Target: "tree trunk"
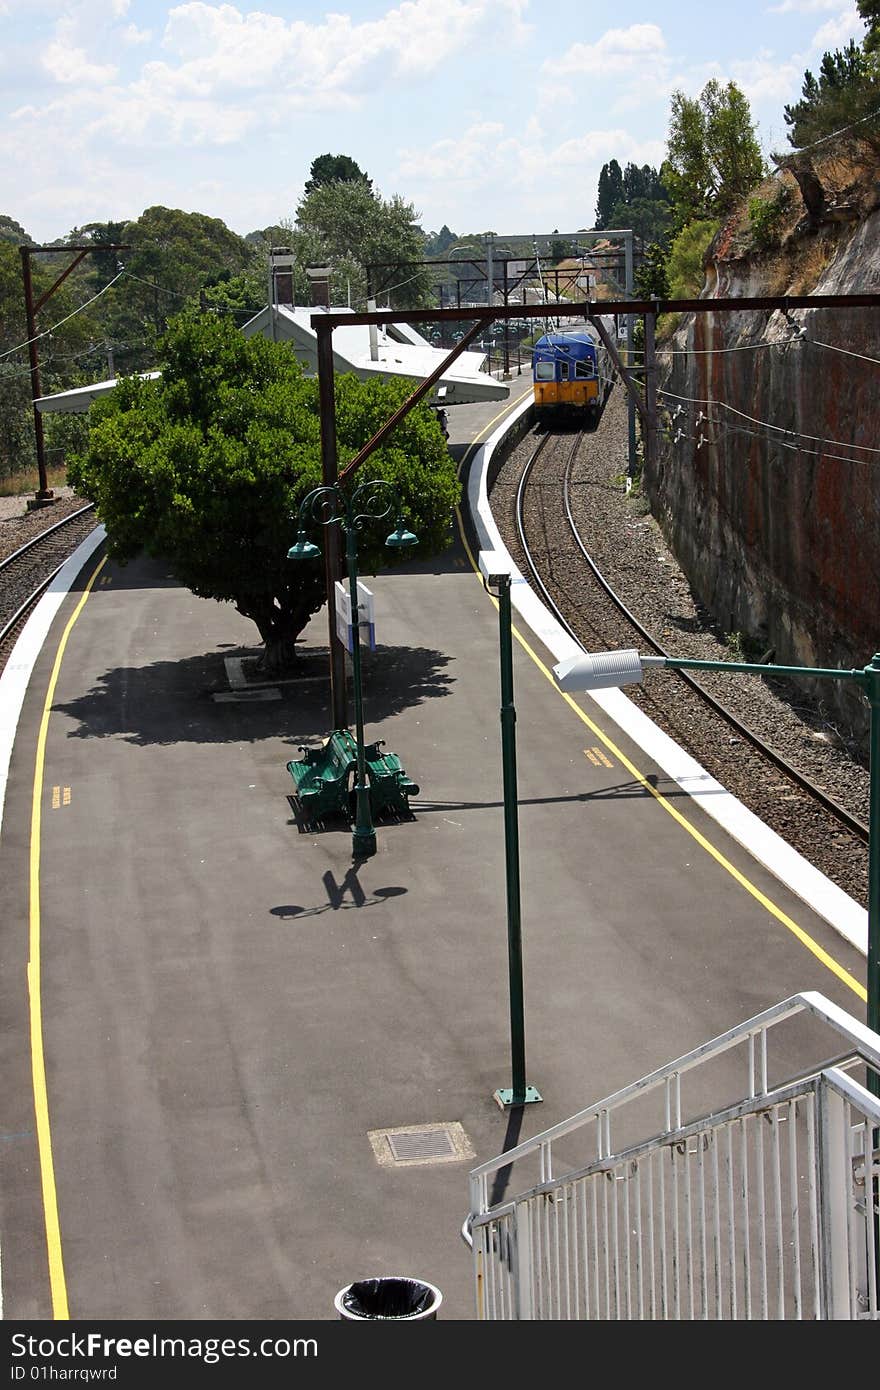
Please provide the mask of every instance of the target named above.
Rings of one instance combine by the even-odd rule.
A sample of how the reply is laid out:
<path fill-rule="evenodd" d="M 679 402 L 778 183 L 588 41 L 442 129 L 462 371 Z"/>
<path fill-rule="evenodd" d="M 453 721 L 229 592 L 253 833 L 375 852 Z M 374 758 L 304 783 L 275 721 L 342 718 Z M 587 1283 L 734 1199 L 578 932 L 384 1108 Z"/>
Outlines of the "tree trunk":
<path fill-rule="evenodd" d="M 294 668 L 297 659 L 296 642 L 313 614 L 319 610 L 323 602 L 323 592 L 316 585 L 296 591 L 283 606 L 277 599 L 254 600 L 251 596 L 238 600 L 235 605 L 238 612 L 255 623 L 264 644 L 264 651 L 257 664 L 259 670 L 272 675 L 280 675 Z"/>

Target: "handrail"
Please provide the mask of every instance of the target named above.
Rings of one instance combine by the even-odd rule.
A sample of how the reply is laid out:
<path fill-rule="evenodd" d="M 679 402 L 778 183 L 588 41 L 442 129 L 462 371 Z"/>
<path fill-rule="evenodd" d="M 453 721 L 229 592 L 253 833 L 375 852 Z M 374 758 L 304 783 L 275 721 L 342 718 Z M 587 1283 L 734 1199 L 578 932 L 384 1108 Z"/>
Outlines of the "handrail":
<path fill-rule="evenodd" d="M 483 1185 L 479 1180 L 542 1148 L 592 1121 L 599 1121 L 611 1111 L 696 1067 L 700 1064 L 768 1031 L 772 1027 L 805 1011 L 811 1013 L 852 1044 L 852 1053 L 880 1073 L 880 1036 L 819 993 L 812 991 L 792 996 L 687 1053 L 545 1131 L 470 1170 L 472 1191 Z M 824 1070 L 828 1062 L 822 1062 L 809 1075 L 815 1075 Z M 766 1090 L 752 1093 L 756 1095 L 766 1094 Z"/>

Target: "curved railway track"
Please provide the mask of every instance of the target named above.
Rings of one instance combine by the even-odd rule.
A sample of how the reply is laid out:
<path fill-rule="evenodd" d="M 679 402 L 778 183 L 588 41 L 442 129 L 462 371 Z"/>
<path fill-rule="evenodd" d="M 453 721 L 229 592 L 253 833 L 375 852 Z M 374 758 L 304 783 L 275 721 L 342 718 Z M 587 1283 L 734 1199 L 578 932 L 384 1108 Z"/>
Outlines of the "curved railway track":
<path fill-rule="evenodd" d="M 637 647 L 659 655 L 722 660 L 731 655 L 693 600 L 687 583 L 659 536 L 659 529 L 625 493 L 621 447 L 612 422 L 602 421 L 595 433 L 528 435 L 502 467 L 492 491 L 493 512 L 516 563 L 567 630 L 587 651 Z M 625 693 L 739 799 L 857 901 L 867 904 L 868 771 L 835 746 L 836 735 L 809 722 L 791 704 L 792 692 L 763 677 L 718 673 L 697 681 L 685 671 L 647 671 L 643 685 L 626 687 Z"/>
<path fill-rule="evenodd" d="M 48 524 L 39 529 L 17 548 L 0 560 L 0 672 L 5 664 L 20 632 L 37 602 L 74 549 L 95 527 L 94 504 L 88 503 L 78 506 L 56 521 L 47 516 Z"/>
<path fill-rule="evenodd" d="M 732 727 L 740 737 L 747 740 L 771 763 L 856 836 L 867 843 L 868 827 L 774 749 L 686 671 L 680 670 L 672 673 Z M 562 494 L 564 509 L 571 536 L 597 583 L 637 635 L 656 654 L 665 657 L 673 656 L 634 615 L 601 572 L 589 553 L 573 516 L 571 501 L 571 482 L 573 466 L 584 435 L 578 434 L 566 460 Z M 541 438 L 523 470 L 517 492 L 517 527 L 529 573 L 556 617 L 577 641 L 577 634 L 543 583 L 525 534 L 523 498 L 528 481 L 537 459 L 551 437 L 546 435 Z"/>

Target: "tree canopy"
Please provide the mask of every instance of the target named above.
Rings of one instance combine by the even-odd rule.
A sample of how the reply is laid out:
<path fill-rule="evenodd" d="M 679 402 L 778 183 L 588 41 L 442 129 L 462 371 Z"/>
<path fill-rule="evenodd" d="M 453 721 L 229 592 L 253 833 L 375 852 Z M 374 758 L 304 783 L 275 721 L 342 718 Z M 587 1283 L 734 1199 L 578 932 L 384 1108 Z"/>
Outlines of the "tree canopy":
<path fill-rule="evenodd" d="M 310 167 L 310 177 L 305 183 L 303 192 L 306 197 L 319 187 L 336 182 L 347 182 L 362 181 L 372 190 L 372 182 L 353 159 L 347 155 L 341 154 L 337 155 L 326 153 L 315 158 Z"/>
<path fill-rule="evenodd" d="M 766 171 L 747 100 L 735 83 L 729 81 L 724 87 L 713 78 L 695 100 L 680 91 L 673 92 L 667 144 L 667 159 L 661 171 L 662 180 L 670 195 L 678 228 L 697 217 L 722 217 L 760 182 Z"/>
<path fill-rule="evenodd" d="M 289 564 L 285 556 L 296 538 L 298 506 L 307 492 L 321 483 L 320 428 L 317 379 L 305 379 L 290 347 L 256 336 L 247 339 L 226 319 L 184 313 L 175 320 L 159 343 L 160 380 L 123 379 L 111 394 L 91 409 L 88 446 L 69 463 L 69 479 L 79 493 L 93 501 L 107 529 L 109 554 L 123 564 L 142 551 L 165 558 L 180 581 L 199 596 L 231 602 L 241 614 L 254 621 L 266 646 L 264 663 L 275 670 L 292 660 L 295 640 L 325 599 L 323 566 Z M 460 486 L 434 411 L 421 402 L 401 421 L 383 447 L 370 456 L 365 477 L 386 479 L 397 487 L 410 528 L 418 535 L 421 554 L 437 554 L 447 547 Z M 411 382 L 367 382 L 346 376 L 335 380 L 340 470 L 412 390 Z M 359 567 L 369 574 L 390 563 L 381 525 L 359 538 Z"/>
<path fill-rule="evenodd" d="M 659 242 L 670 228 L 672 219 L 668 194 L 659 172 L 647 164 L 640 167 L 630 162 L 622 170 L 617 160 L 613 159 L 604 165 L 599 175 L 595 222 L 596 230 L 630 228 L 643 243 Z"/>
<path fill-rule="evenodd" d="M 413 205 L 396 194 L 387 200 L 374 193 L 365 179 L 320 183 L 299 202 L 292 242 L 300 266 L 328 262 L 332 267 L 331 292 L 333 303 L 357 302 L 363 304 L 368 294 L 368 268 L 382 266 L 372 272 L 369 289 L 388 298 L 393 307 L 417 307 L 430 302 L 432 281 L 429 270 L 423 265 L 424 240 Z"/>
<path fill-rule="evenodd" d="M 784 107 L 784 120 L 789 129 L 787 139 L 792 146 L 799 149 L 860 121 L 880 107 L 880 63 L 878 59 L 879 32 L 875 21 L 862 47 L 851 41 L 844 49 L 824 53 L 819 68 L 818 79 L 809 68 L 805 71 L 800 101 Z"/>

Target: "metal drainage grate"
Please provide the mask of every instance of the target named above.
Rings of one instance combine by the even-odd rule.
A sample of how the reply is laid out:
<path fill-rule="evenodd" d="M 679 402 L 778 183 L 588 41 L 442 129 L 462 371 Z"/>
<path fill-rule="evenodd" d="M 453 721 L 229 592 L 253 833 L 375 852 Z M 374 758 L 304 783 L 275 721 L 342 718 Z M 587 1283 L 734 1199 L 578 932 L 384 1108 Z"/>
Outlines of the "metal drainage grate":
<path fill-rule="evenodd" d="M 441 1159 L 455 1156 L 456 1150 L 448 1130 L 444 1128 L 436 1131 L 408 1131 L 386 1136 L 388 1144 L 396 1161 L 433 1158 Z"/>
<path fill-rule="evenodd" d="M 395 1166 L 436 1163 L 455 1161 L 474 1157 L 474 1151 L 460 1123 L 453 1122 L 446 1124 L 429 1124 L 371 1131 L 369 1136 L 377 1161 L 384 1166 Z"/>

